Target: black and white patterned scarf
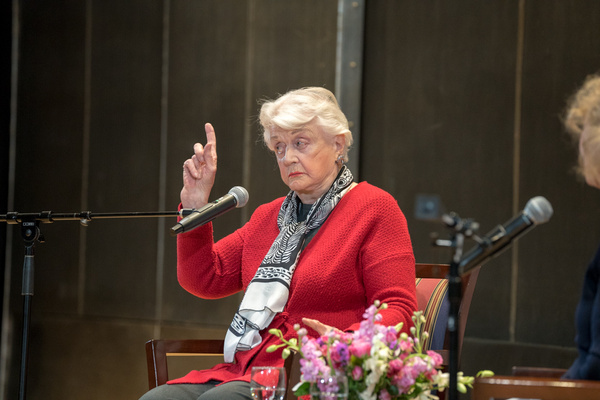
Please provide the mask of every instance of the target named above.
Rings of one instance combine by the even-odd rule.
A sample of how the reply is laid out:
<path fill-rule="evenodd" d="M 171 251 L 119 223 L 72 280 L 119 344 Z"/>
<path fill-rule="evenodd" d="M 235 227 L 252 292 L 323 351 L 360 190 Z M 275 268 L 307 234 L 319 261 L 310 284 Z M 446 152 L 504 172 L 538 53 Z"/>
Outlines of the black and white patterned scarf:
<path fill-rule="evenodd" d="M 291 280 L 307 233 L 321 226 L 334 208 L 349 188 L 353 180 L 353 176 L 347 167 L 343 166 L 329 190 L 315 202 L 311 208 L 305 221 L 297 222 L 297 194 L 291 190 L 281 206 L 277 221 L 280 232 L 247 288 L 244 296 L 225 337 L 224 352 L 225 362 L 233 362 L 236 351 L 244 351 L 253 348 L 262 342 L 259 331 L 268 327 L 277 313 L 283 311 L 288 299 Z"/>

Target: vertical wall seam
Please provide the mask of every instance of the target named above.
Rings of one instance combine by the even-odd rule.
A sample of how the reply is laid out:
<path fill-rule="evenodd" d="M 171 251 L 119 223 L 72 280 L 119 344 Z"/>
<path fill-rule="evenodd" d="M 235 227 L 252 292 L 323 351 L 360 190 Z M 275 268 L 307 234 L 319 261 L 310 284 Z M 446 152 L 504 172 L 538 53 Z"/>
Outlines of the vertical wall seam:
<path fill-rule="evenodd" d="M 363 48 L 366 0 L 338 0 L 335 78 L 335 94 L 342 110 L 348 119 L 350 129 L 353 135 L 352 155 L 347 164 L 352 171 L 356 179 L 360 180 L 360 154 L 361 132 L 362 90 L 362 78 L 364 59 Z"/>
<path fill-rule="evenodd" d="M 10 98 L 9 147 L 8 152 L 9 158 L 8 167 L 7 210 L 14 210 L 16 155 L 17 94 L 19 65 L 20 19 L 19 0 L 12 0 L 12 7 L 11 74 L 10 81 Z M 4 295 L 2 301 L 2 313 L 0 347 L 0 383 L 0 398 L 6 398 L 8 391 L 9 365 L 12 358 L 12 340 L 13 322 L 10 316 L 10 306 L 13 235 L 13 225 L 6 224 L 6 231 L 4 281 Z"/>
<path fill-rule="evenodd" d="M 255 104 L 253 99 L 254 95 L 252 91 L 254 81 L 253 80 L 254 53 L 255 49 L 254 44 L 255 38 L 254 34 L 255 14 L 255 0 L 248 1 L 247 16 L 246 55 L 245 88 L 245 113 L 246 119 L 244 127 L 242 157 L 242 184 L 250 193 L 251 173 L 251 162 L 253 143 L 252 125 L 255 123 L 253 105 Z M 249 207 L 243 207 L 241 211 L 241 224 L 249 220 L 250 211 Z"/>
<path fill-rule="evenodd" d="M 158 210 L 166 210 L 167 176 L 167 168 L 168 122 L 169 67 L 170 45 L 170 0 L 164 0 L 163 5 L 162 59 L 161 84 L 161 102 L 160 139 L 159 185 L 158 202 Z M 156 277 L 156 287 L 154 337 L 157 338 L 161 337 L 163 299 L 164 291 L 164 286 L 163 282 L 164 276 L 165 258 L 165 230 L 166 222 L 164 218 L 158 218 Z"/>
<path fill-rule="evenodd" d="M 84 94 L 83 115 L 82 158 L 81 187 L 80 201 L 81 209 L 86 211 L 89 207 L 89 172 L 90 150 L 91 120 L 91 64 L 92 50 L 91 46 L 92 38 L 92 0 L 87 0 L 85 4 L 85 27 L 84 50 Z M 78 275 L 77 296 L 77 311 L 79 315 L 83 315 L 85 307 L 85 292 L 86 270 L 87 246 L 87 229 L 84 225 L 80 227 L 79 244 Z"/>
<path fill-rule="evenodd" d="M 524 41 L 525 9 L 525 0 L 519 0 L 518 7 L 518 22 L 515 77 L 515 101 L 514 116 L 513 139 L 513 183 L 512 214 L 515 215 L 519 211 L 520 191 L 520 165 L 521 143 L 522 95 L 523 63 Z M 518 262 L 519 248 L 517 242 L 513 246 L 511 261 L 510 313 L 509 322 L 509 338 L 510 342 L 516 342 L 516 328 L 518 293 L 518 284 L 519 266 Z"/>

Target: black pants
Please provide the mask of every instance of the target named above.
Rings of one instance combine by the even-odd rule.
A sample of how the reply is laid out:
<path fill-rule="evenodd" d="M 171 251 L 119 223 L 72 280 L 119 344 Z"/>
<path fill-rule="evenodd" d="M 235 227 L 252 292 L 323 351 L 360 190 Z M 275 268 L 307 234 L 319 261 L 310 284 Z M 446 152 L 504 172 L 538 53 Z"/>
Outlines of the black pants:
<path fill-rule="evenodd" d="M 139 400 L 252 400 L 250 392 L 250 385 L 248 382 L 234 381 L 217 386 L 218 381 L 211 381 L 205 384 L 185 384 L 161 385 L 151 390 L 142 396 Z"/>

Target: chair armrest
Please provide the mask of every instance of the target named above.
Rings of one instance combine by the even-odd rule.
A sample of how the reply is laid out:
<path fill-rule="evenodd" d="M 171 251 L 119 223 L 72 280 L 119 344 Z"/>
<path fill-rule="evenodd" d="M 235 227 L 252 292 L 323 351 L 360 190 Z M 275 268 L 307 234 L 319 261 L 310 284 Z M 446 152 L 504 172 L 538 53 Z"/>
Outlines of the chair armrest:
<path fill-rule="evenodd" d="M 600 381 L 568 380 L 561 380 L 549 378 L 521 377 L 505 376 L 496 376 L 488 378 L 476 378 L 473 385 L 472 400 L 488 400 L 496 398 L 501 399 L 509 398 L 513 397 L 552 400 L 576 399 L 579 400 L 597 400 L 600 392 Z"/>
<path fill-rule="evenodd" d="M 533 367 L 515 366 L 512 369 L 513 376 L 523 376 L 536 377 L 559 378 L 563 376 L 567 369 L 549 368 Z"/>
<path fill-rule="evenodd" d="M 146 350 L 147 366 L 149 386 L 150 389 L 165 384 L 168 380 L 168 376 L 167 355 L 218 355 L 223 354 L 224 340 L 206 340 L 202 339 L 182 340 L 165 340 L 155 339 L 147 342 L 145 346 Z"/>

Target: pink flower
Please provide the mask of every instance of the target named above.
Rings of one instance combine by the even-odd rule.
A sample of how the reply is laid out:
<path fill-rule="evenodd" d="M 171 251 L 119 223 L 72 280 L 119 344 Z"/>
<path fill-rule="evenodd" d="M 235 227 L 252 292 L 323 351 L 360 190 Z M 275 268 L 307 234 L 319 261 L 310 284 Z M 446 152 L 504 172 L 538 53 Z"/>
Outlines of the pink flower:
<path fill-rule="evenodd" d="M 363 376 L 363 369 L 359 366 L 355 366 L 352 370 L 352 377 L 355 381 L 359 381 Z"/>
<path fill-rule="evenodd" d="M 386 389 L 382 389 L 379 394 L 378 399 L 379 400 L 391 400 L 392 398 L 388 391 Z"/>
<path fill-rule="evenodd" d="M 397 374 L 402 370 L 403 366 L 403 362 L 399 359 L 394 359 L 389 362 L 388 367 L 388 376 L 392 376 Z"/>
<path fill-rule="evenodd" d="M 415 383 L 415 379 L 412 374 L 412 370 L 409 368 L 403 368 L 398 376 L 393 380 L 394 384 L 399 388 L 400 393 L 407 393 L 411 386 Z"/>
<path fill-rule="evenodd" d="M 385 335 L 385 342 L 389 344 L 394 343 L 397 339 L 397 334 L 394 328 L 392 327 L 388 327 L 390 328 L 386 330 Z"/>
<path fill-rule="evenodd" d="M 364 341 L 359 340 L 355 340 L 350 346 L 349 348 L 350 354 L 358 358 L 361 358 L 370 353 L 371 347 L 371 343 Z"/>
<path fill-rule="evenodd" d="M 427 355 L 432 358 L 431 359 L 434 368 L 437 368 L 441 366 L 443 362 L 443 359 L 441 355 L 435 351 L 429 350 L 428 352 L 427 350 Z"/>
<path fill-rule="evenodd" d="M 413 348 L 413 341 L 409 339 L 410 340 L 402 340 L 399 342 L 399 346 L 402 352 L 411 352 Z"/>

